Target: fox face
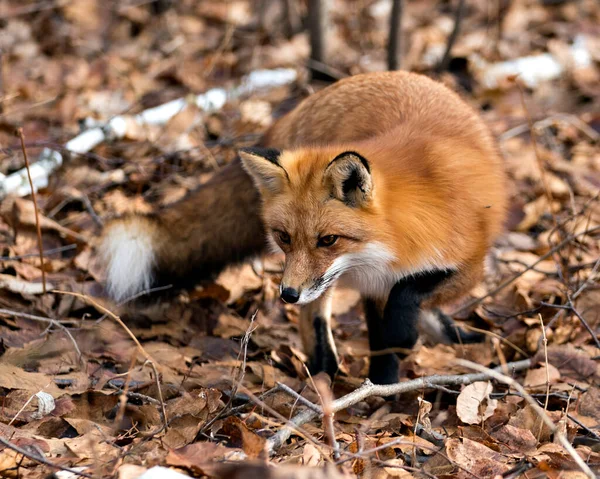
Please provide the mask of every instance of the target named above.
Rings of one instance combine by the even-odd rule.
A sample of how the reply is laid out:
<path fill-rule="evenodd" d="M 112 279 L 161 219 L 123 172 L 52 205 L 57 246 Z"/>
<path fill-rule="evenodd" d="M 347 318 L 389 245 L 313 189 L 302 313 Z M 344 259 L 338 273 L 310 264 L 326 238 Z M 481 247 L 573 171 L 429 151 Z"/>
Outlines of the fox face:
<path fill-rule="evenodd" d="M 248 148 L 239 151 L 244 166 L 260 191 L 263 202 L 263 217 L 271 244 L 285 253 L 285 266 L 280 289 L 281 298 L 288 303 L 307 304 L 322 295 L 343 273 L 371 271 L 376 277 L 378 271 L 385 270 L 390 257 L 374 236 L 371 217 L 376 214 L 373 205 L 374 188 L 368 161 L 357 152 L 329 149 L 306 149 L 280 152 L 273 149 Z"/>

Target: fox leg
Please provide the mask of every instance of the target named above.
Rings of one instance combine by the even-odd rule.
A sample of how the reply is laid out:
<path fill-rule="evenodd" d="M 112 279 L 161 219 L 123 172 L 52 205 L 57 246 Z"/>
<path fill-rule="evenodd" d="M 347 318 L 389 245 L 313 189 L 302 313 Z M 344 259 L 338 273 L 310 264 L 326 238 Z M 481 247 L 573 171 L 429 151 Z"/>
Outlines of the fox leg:
<path fill-rule="evenodd" d="M 369 371 L 369 377 L 375 384 L 388 384 L 398 382 L 399 366 L 398 356 L 405 357 L 415 345 L 419 337 L 418 324 L 420 319 L 430 316 L 422 309 L 422 302 L 431 296 L 436 289 L 452 277 L 453 271 L 440 270 L 418 274 L 401 279 L 393 286 L 386 301 L 381 300 L 366 300 L 365 305 L 365 310 L 369 335 L 370 348 L 372 352 Z M 446 332 L 450 327 L 443 324 L 439 327 Z M 381 352 L 386 350 L 390 352 Z"/>
<path fill-rule="evenodd" d="M 418 298 L 410 288 L 403 287 L 399 288 L 394 287 L 387 302 L 380 300 L 373 300 L 369 299 L 365 301 L 365 311 L 367 322 L 371 355 L 369 371 L 369 377 L 374 384 L 388 384 L 397 383 L 399 376 L 399 356 L 404 357 L 413 347 L 418 339 L 417 324 L 420 310 Z"/>
<path fill-rule="evenodd" d="M 316 300 L 308 304 L 301 307 L 300 313 L 299 328 L 304 350 L 309 358 L 308 367 L 311 374 L 316 374 L 323 371 L 333 378 L 338 369 L 338 356 L 331 328 L 331 291 L 327 291 Z"/>

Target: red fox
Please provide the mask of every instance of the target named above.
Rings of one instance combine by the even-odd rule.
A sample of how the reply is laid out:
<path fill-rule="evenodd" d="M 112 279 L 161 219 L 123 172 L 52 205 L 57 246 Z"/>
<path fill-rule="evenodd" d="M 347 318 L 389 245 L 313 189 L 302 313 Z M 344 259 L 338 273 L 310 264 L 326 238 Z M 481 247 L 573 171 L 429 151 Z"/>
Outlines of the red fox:
<path fill-rule="evenodd" d="M 235 161 L 187 199 L 151 216 L 135 216 L 114 221 L 104 234 L 103 247 L 108 263 L 108 292 L 118 300 L 160 282 L 194 278 L 216 272 L 225 265 L 263 250 L 266 241 L 286 254 L 280 294 L 284 302 L 301 304 L 300 333 L 311 371 L 336 374 L 338 358 L 331 330 L 331 287 L 339 280 L 351 283 L 363 293 L 371 352 L 369 376 L 374 383 L 390 383 L 398 380 L 398 358 L 390 349 L 410 349 L 416 344 L 419 326 L 442 340 L 470 340 L 474 337 L 454 329 L 452 321 L 437 308 L 462 297 L 481 279 L 486 252 L 502 228 L 506 204 L 504 167 L 491 134 L 477 114 L 450 89 L 426 77 L 404 71 L 357 75 L 338 82 L 309 97 L 271 127 L 260 147 L 240 149 L 241 162 Z"/>

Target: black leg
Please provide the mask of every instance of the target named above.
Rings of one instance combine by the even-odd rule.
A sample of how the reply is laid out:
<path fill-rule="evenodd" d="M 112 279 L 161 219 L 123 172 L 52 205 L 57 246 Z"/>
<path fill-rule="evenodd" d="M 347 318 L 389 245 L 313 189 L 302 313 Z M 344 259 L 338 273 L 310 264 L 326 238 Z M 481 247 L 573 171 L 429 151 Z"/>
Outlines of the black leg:
<path fill-rule="evenodd" d="M 418 338 L 417 324 L 419 316 L 421 301 L 433 292 L 437 286 L 446 280 L 452 275 L 453 271 L 439 270 L 407 277 L 395 284 L 390 293 L 383 313 L 374 300 L 365 300 L 365 312 L 369 334 L 370 349 L 372 353 L 369 371 L 369 378 L 376 384 L 390 384 L 398 381 L 399 369 L 398 355 L 402 357 L 406 356 L 406 352 L 413 348 Z M 385 349 L 396 350 L 398 354 L 393 353 L 376 354 Z"/>
<path fill-rule="evenodd" d="M 386 335 L 386 327 L 381 310 L 375 301 L 368 299 L 364 301 L 365 316 L 366 316 L 371 354 L 369 370 L 369 379 L 376 384 L 390 384 L 398 381 L 399 367 L 399 362 L 395 353 L 379 353 L 389 347 Z"/>
<path fill-rule="evenodd" d="M 316 316 L 313 321 L 313 325 L 315 334 L 315 345 L 314 354 L 311 358 L 308 364 L 309 371 L 313 375 L 323 371 L 327 373 L 332 379 L 338 370 L 338 364 L 336 354 L 331 343 L 332 339 L 330 333 L 326 320 L 320 316 Z"/>

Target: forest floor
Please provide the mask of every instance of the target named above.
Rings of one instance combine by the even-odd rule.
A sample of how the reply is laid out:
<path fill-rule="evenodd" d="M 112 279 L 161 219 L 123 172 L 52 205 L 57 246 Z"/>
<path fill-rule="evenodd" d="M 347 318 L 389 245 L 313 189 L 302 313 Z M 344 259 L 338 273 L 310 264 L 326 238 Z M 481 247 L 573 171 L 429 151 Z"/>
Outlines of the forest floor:
<path fill-rule="evenodd" d="M 86 477 L 134 478 L 157 464 L 196 477 L 309 477 L 302 465 L 318 466 L 310 477 L 580 478 L 600 470 L 600 6 L 595 0 L 562 1 L 467 2 L 464 20 L 446 72 L 434 73 L 453 25 L 455 2 L 432 1 L 405 2 L 403 67 L 440 78 L 476 107 L 497 136 L 509 176 L 511 204 L 507 230 L 494 248 L 485 282 L 449 311 L 463 326 L 486 331 L 486 342 L 473 345 L 421 345 L 403 361 L 405 392 L 393 403 L 372 395 L 345 397 L 362 386 L 368 366 L 366 331 L 358 295 L 349 289 L 335 292 L 335 336 L 342 359 L 341 373 L 333 382 L 307 377 L 297 331 L 298 311 L 278 300 L 281 257 L 266 257 L 223 272 L 217 280 L 181 293 L 151 317 L 130 312 L 122 323 L 103 291 L 105 273 L 95 251 L 104 221 L 129 211 L 146 212 L 178 200 L 234 158 L 237 147 L 251 145 L 279 114 L 325 84 L 307 81 L 308 39 L 293 8 L 284 17 L 283 2 L 271 1 L 260 15 L 252 1 L 111 2 L 83 1 L 1 2 L 0 173 L 9 174 L 25 167 L 17 129 L 22 128 L 29 161 L 34 163 L 45 146 L 63 153 L 64 163 L 37 196 L 44 254 L 40 260 L 32 195 L 4 197 L 0 207 L 0 477 L 42 478 L 60 470 L 61 477 L 76 477 L 69 467 Z M 127 115 L 214 87 L 233 87 L 254 70 L 295 67 L 299 77 L 292 84 L 236 98 L 211 115 L 189 105 L 164 126 L 129 127 L 123 139 L 104 141 L 87 154 L 69 154 L 63 146 L 87 125 Z M 335 77 L 384 69 L 389 1 L 335 1 L 328 43 L 331 50 L 327 73 Z M 534 55 L 523 61 L 524 75 L 501 74 L 494 64 Z M 468 385 L 478 368 L 498 368 L 495 378 Z M 549 71 L 548 62 L 559 67 L 554 79 L 539 78 Z M 286 429 L 287 420 L 299 417 L 297 429 Z M 426 379 L 434 375 L 462 375 L 457 379 Z M 42 268 L 48 293 L 42 289 Z"/>

